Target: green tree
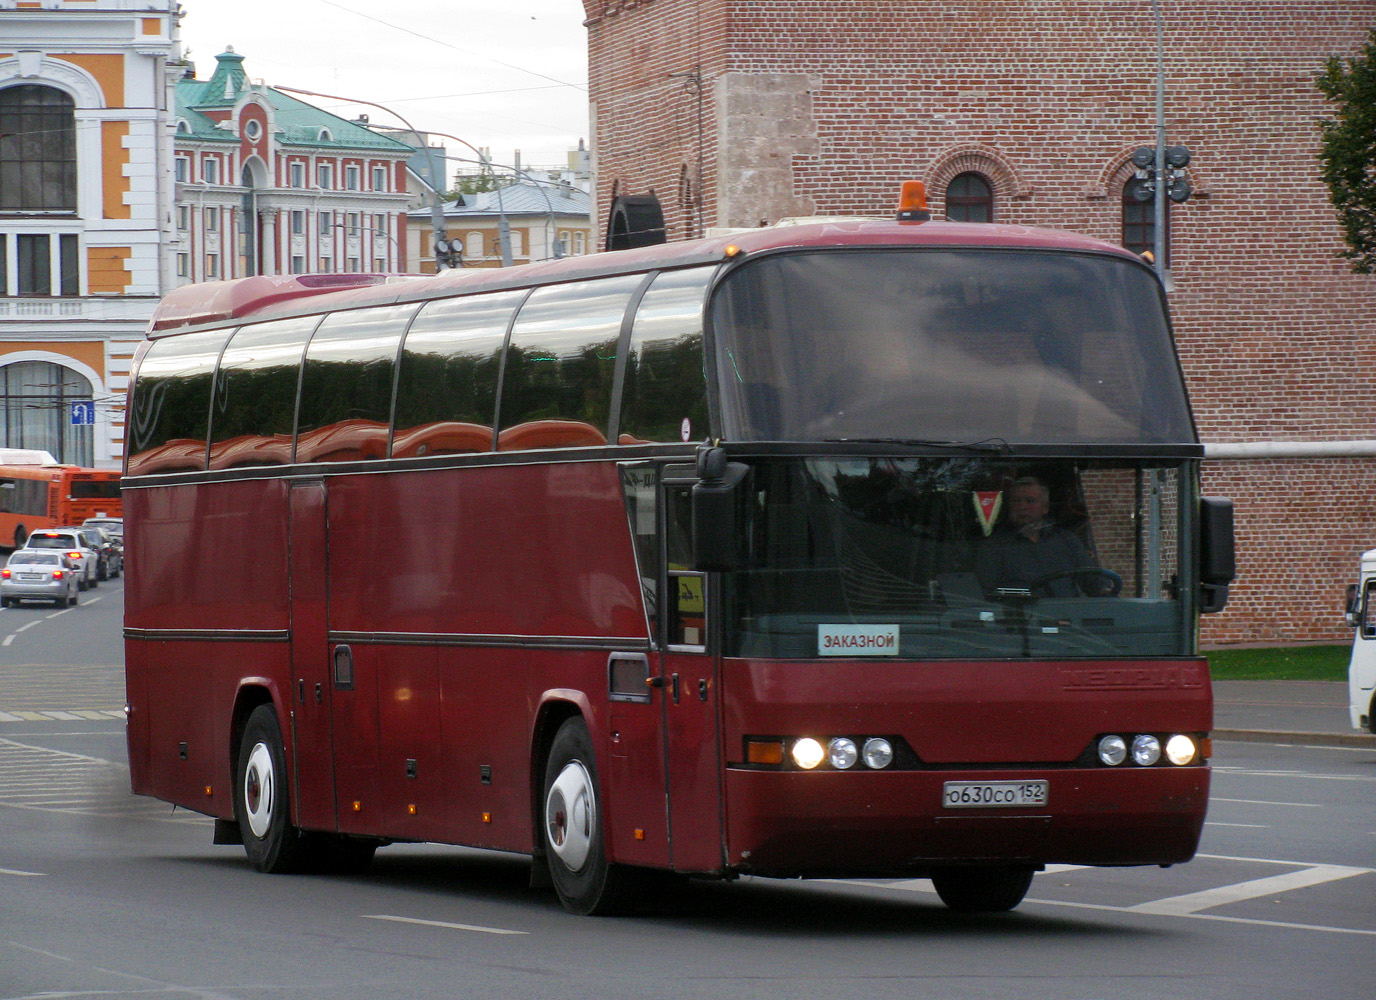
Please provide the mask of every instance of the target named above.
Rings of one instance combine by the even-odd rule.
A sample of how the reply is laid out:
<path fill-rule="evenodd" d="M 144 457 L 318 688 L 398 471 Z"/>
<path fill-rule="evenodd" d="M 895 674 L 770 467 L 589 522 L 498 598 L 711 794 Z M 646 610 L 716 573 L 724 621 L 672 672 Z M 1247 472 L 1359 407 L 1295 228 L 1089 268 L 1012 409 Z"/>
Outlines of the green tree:
<path fill-rule="evenodd" d="M 1334 117 L 1320 120 L 1321 142 L 1319 157 L 1322 176 L 1338 214 L 1347 248 L 1338 255 L 1351 261 L 1353 272 L 1367 274 L 1376 272 L 1376 29 L 1373 29 L 1363 49 L 1353 58 L 1331 57 L 1317 81 L 1317 87 L 1334 107 Z"/>

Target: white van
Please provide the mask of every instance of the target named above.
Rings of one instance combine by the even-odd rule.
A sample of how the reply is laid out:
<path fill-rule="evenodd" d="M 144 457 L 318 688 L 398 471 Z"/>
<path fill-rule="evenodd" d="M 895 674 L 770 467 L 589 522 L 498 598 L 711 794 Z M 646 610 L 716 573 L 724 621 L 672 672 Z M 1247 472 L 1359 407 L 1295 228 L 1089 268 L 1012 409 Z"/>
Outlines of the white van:
<path fill-rule="evenodd" d="M 1376 548 L 1366 552 L 1361 556 L 1359 582 L 1348 587 L 1346 619 L 1348 624 L 1356 629 L 1349 667 L 1349 703 L 1352 728 L 1376 732 Z"/>

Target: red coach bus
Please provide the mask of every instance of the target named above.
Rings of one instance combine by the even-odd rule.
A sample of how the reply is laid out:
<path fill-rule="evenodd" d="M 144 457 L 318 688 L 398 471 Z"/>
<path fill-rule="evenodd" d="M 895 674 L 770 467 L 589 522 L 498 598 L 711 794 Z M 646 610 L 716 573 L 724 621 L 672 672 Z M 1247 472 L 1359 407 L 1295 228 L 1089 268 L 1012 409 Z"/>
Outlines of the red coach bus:
<path fill-rule="evenodd" d="M 53 527 L 80 525 L 86 518 L 98 516 L 121 517 L 120 473 L 112 470 L 99 470 L 60 464 L 46 450 L 0 449 L 0 544 L 12 544 L 16 548 L 22 546 L 33 531 Z"/>
<path fill-rule="evenodd" d="M 849 221 L 804 225 L 498 270 L 401 280 L 359 276 L 260 277 L 180 289 L 163 300 L 135 363 L 126 479 L 128 740 L 133 790 L 214 816 L 217 843 L 241 843 L 260 871 L 360 869 L 390 841 L 435 841 L 532 855 L 532 876 L 578 913 L 626 907 L 647 874 L 930 877 L 948 906 L 973 910 L 1011 909 L 1045 864 L 1170 865 L 1192 858 L 1205 817 L 1212 704 L 1207 666 L 1194 647 L 1198 613 L 1221 608 L 1231 576 L 1231 505 L 1198 496 L 1198 443 L 1157 277 L 1137 258 L 1110 244 L 1043 230 L 921 221 Z"/>

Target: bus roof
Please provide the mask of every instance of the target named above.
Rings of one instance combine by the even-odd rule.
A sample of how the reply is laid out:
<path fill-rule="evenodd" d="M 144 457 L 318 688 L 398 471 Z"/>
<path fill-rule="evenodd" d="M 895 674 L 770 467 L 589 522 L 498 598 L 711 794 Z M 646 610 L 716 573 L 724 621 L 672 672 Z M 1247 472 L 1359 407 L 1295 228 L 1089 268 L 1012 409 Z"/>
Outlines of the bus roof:
<path fill-rule="evenodd" d="M 51 453 L 45 450 L 0 448 L 0 466 L 57 466 L 61 464 Z"/>
<path fill-rule="evenodd" d="M 934 247 L 988 249 L 1041 249 L 1068 252 L 1108 253 L 1141 263 L 1140 258 L 1118 245 L 1072 233 L 1027 227 L 976 223 L 834 220 L 746 230 L 722 236 L 534 263 L 515 268 L 447 270 L 436 275 L 333 274 L 265 276 L 192 284 L 175 289 L 162 299 L 150 322 L 148 336 L 158 337 L 209 324 L 221 324 L 412 301 L 710 263 L 784 249 L 867 247 Z"/>

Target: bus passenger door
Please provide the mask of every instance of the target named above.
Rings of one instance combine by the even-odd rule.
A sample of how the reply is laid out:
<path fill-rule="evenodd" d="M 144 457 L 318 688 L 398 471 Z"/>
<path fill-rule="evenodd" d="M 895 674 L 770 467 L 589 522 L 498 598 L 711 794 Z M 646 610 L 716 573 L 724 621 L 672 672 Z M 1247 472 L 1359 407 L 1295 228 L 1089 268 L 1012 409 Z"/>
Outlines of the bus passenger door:
<path fill-rule="evenodd" d="M 724 865 L 718 713 L 719 683 L 716 657 L 709 653 L 710 609 L 707 574 L 691 571 L 691 483 L 666 482 L 664 489 L 665 591 L 660 614 L 660 636 L 664 715 L 664 747 L 667 775 L 671 862 L 676 871 L 719 871 Z"/>
<path fill-rule="evenodd" d="M 289 496 L 290 520 L 289 540 L 291 655 L 292 666 L 289 719 L 282 720 L 284 730 L 289 728 L 293 749 L 290 763 L 295 823 L 303 828 L 335 829 L 331 691 L 327 645 L 327 577 L 326 488 L 323 480 L 292 481 Z"/>
<path fill-rule="evenodd" d="M 715 658 L 708 654 L 705 577 L 690 570 L 690 487 L 696 476 L 691 466 L 669 466 L 661 488 L 659 467 L 648 463 L 623 465 L 621 473 L 650 632 L 656 641 L 650 653 L 614 653 L 608 666 L 611 685 L 611 750 L 608 786 L 614 802 L 617 859 L 626 863 L 667 866 L 679 871 L 720 871 L 723 861 L 717 711 L 718 690 Z"/>

